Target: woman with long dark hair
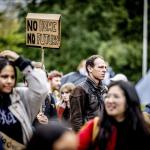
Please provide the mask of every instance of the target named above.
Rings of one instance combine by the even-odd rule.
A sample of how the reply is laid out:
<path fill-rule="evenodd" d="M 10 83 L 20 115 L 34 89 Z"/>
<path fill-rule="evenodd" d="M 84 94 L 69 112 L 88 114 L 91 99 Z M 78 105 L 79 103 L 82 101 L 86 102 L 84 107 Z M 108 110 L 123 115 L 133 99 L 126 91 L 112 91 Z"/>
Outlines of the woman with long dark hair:
<path fill-rule="evenodd" d="M 148 148 L 146 147 L 150 147 L 150 132 L 146 123 L 143 117 L 143 115 L 141 109 L 139 98 L 136 91 L 134 87 L 131 83 L 123 81 L 119 80 L 121 81 L 112 82 L 109 86 L 108 88 L 108 92 L 105 96 L 105 98 L 104 102 L 105 106 L 103 118 L 96 118 L 92 120 L 91 120 L 82 128 L 78 134 L 79 135 L 80 143 L 79 150 L 93 149 L 100 150 L 134 150 L 132 149 L 139 150 L 144 150 Z"/>
<path fill-rule="evenodd" d="M 22 149 L 24 146 L 30 139 L 33 133 L 32 124 L 32 123 L 40 109 L 42 102 L 45 98 L 48 91 L 48 84 L 45 72 L 43 70 L 39 69 L 34 69 L 29 60 L 27 60 L 21 57 L 16 53 L 12 51 L 8 50 L 6 50 L 0 53 L 0 134 L 1 138 L 4 143 L 4 148 L 7 149 L 7 148 Z M 17 75 L 16 66 L 22 71 L 25 76 L 26 80 L 28 83 L 28 87 L 15 87 L 17 80 Z"/>

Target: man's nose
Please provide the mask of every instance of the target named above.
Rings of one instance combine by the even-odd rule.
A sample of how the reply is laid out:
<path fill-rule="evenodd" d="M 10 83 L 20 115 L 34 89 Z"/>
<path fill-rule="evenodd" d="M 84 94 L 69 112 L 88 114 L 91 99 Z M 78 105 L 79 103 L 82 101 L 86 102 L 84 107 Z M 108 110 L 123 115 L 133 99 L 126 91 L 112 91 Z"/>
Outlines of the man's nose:
<path fill-rule="evenodd" d="M 106 73 L 107 69 L 105 68 L 104 67 L 103 72 Z"/>

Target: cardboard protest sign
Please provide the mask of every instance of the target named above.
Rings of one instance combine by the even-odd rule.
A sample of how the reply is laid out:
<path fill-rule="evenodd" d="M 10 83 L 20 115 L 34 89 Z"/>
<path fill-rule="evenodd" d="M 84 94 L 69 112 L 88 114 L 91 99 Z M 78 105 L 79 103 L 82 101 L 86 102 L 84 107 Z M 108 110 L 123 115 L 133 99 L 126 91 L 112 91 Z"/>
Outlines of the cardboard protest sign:
<path fill-rule="evenodd" d="M 45 47 L 50 48 L 58 48 L 60 47 L 61 37 L 61 23 L 60 18 L 61 20 L 61 15 L 59 14 L 50 14 L 32 13 L 28 13 L 27 17 L 26 18 L 26 45 L 31 46 Z"/>

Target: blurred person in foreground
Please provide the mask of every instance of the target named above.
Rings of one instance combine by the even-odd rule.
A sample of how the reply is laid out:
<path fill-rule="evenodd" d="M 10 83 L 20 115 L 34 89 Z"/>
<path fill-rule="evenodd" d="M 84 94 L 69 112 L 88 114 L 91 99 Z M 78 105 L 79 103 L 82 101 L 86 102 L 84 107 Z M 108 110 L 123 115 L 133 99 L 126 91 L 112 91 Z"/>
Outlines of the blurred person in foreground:
<path fill-rule="evenodd" d="M 104 104 L 105 104 L 104 114 L 103 117 L 97 117 L 91 120 L 80 130 L 78 134 L 79 140 L 79 145 L 78 150 L 89 150 L 87 149 L 94 150 L 144 150 L 148 149 L 149 146 L 150 148 L 150 131 L 147 124 L 146 123 L 143 116 L 140 105 L 140 101 L 134 86 L 130 83 L 129 82 L 120 80 L 121 81 L 115 81 L 111 83 L 108 87 L 108 92 L 105 96 Z"/>
<path fill-rule="evenodd" d="M 78 144 L 78 140 L 76 135 L 73 131 L 68 129 L 65 124 L 56 121 L 52 121 L 47 124 L 42 124 L 37 127 L 32 137 L 25 150 L 60 150 L 77 150 Z"/>
<path fill-rule="evenodd" d="M 13 149 L 22 149 L 30 139 L 33 133 L 33 131 L 32 124 L 39 110 L 41 105 L 45 98 L 48 91 L 48 83 L 45 72 L 43 70 L 34 68 L 31 64 L 31 61 L 27 60 L 20 56 L 15 52 L 9 50 L 5 50 L 0 53 L 0 134 L 2 139 L 4 143 L 3 144 L 4 149 L 12 148 Z M 24 75 L 28 84 L 28 87 L 15 87 L 17 80 L 17 73 L 16 68 L 17 66 Z"/>
<path fill-rule="evenodd" d="M 106 87 L 102 84 L 102 80 L 104 79 L 107 68 L 105 61 L 100 55 L 91 55 L 86 61 L 86 68 L 88 75 L 87 79 L 85 81 L 78 85 L 76 87 L 73 91 L 70 97 L 70 107 L 71 119 L 71 123 L 73 130 L 77 131 L 82 127 L 85 122 L 95 117 L 96 116 L 102 116 L 103 114 L 104 103 L 103 102 L 103 94 L 107 91 Z"/>

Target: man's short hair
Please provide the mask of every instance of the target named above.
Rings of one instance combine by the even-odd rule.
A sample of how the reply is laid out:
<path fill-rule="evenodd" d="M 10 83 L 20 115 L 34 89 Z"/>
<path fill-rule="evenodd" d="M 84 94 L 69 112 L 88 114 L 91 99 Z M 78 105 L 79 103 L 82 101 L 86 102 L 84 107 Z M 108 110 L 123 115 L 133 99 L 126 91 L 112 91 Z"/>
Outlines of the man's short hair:
<path fill-rule="evenodd" d="M 63 75 L 63 73 L 56 70 L 54 70 L 49 73 L 48 74 L 48 79 L 51 80 L 55 77 L 60 77 L 60 79 Z"/>
<path fill-rule="evenodd" d="M 105 59 L 101 56 L 99 55 L 94 55 L 90 56 L 88 59 L 87 57 L 86 64 L 86 69 L 87 73 L 89 73 L 88 68 L 88 66 L 94 67 L 95 64 L 94 63 L 95 59 L 99 58 L 103 60 Z"/>

